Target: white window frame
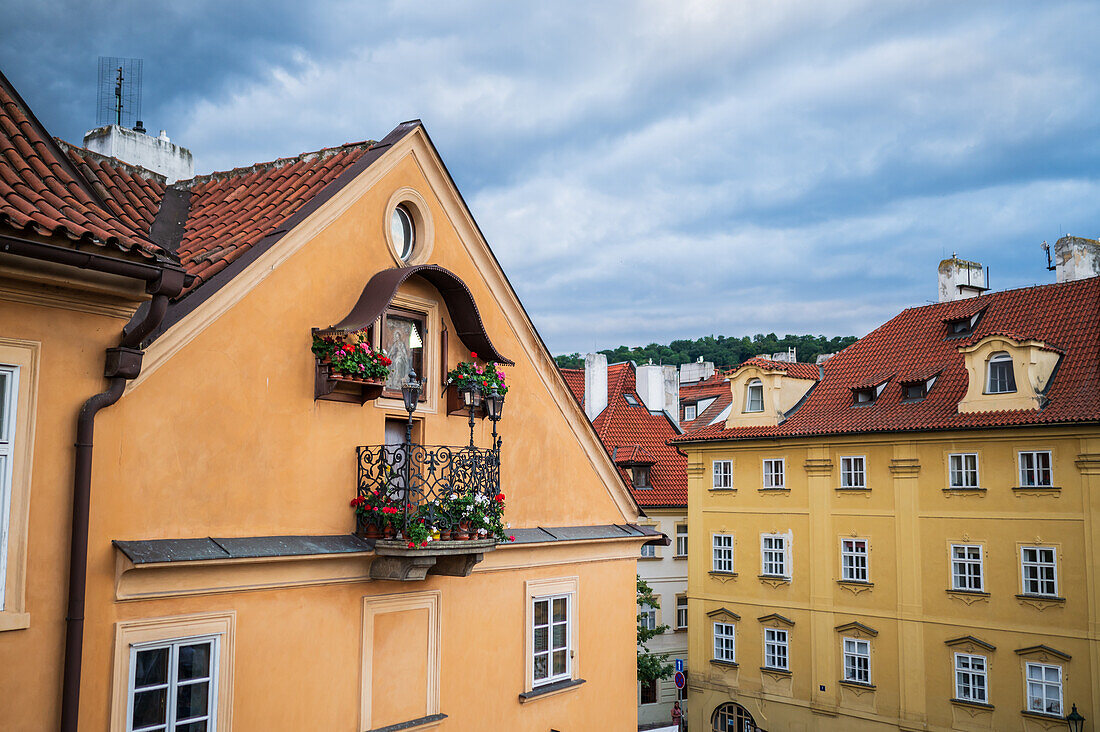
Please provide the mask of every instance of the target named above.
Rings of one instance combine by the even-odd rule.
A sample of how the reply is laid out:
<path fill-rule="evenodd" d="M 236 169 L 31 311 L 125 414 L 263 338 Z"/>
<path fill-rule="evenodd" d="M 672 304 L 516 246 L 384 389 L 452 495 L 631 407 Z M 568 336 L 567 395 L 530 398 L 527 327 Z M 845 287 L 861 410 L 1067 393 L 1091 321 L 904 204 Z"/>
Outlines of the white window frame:
<path fill-rule="evenodd" d="M 572 678 L 572 673 L 573 597 L 572 593 L 562 593 L 558 594 L 534 596 L 531 600 L 531 624 L 529 628 L 532 657 L 532 682 L 534 688 Z M 547 629 L 547 651 L 537 651 L 535 645 L 535 632 L 542 627 Z M 565 622 L 555 622 L 553 618 L 553 603 L 560 599 L 565 599 Z M 553 674 L 553 654 L 564 649 L 565 654 L 565 667 L 564 672 Z M 565 625 L 565 639 L 564 646 L 555 646 L 553 640 L 554 625 Z M 541 602 L 547 603 L 547 624 L 543 625 L 536 622 L 536 607 Z M 547 659 L 547 677 L 537 679 L 537 659 L 544 654 Z"/>
<path fill-rule="evenodd" d="M 950 489 L 967 490 L 980 488 L 979 461 L 977 453 L 950 453 L 949 458 L 949 485 Z"/>
<path fill-rule="evenodd" d="M 764 668 L 786 671 L 790 671 L 789 652 L 789 631 L 785 629 L 772 628 L 764 627 Z"/>
<path fill-rule="evenodd" d="M 1043 488 L 1054 487 L 1052 451 L 1048 450 L 1033 450 L 1031 451 L 1019 451 L 1018 456 L 1020 487 L 1031 488 Z M 1046 482 L 1040 481 L 1045 471 Z M 1045 467 L 1039 463 L 1045 462 Z"/>
<path fill-rule="evenodd" d="M 713 660 L 726 663 L 736 663 L 736 627 L 734 623 L 727 623 L 716 620 L 713 624 Z"/>
<path fill-rule="evenodd" d="M 1048 715 L 1055 715 L 1060 716 L 1064 714 L 1063 687 L 1063 667 L 1059 665 L 1030 662 L 1026 662 L 1024 678 L 1025 686 L 1025 697 L 1028 711 Z M 1034 689 L 1041 692 L 1039 705 L 1035 705 L 1036 698 L 1032 693 Z M 1055 671 L 1057 678 L 1053 680 L 1048 680 L 1046 671 Z M 1057 702 L 1054 709 L 1047 709 L 1051 701 Z M 1033 678 L 1033 673 L 1038 673 L 1039 678 Z M 1056 696 L 1052 695 L 1050 691 L 1056 691 Z"/>
<path fill-rule="evenodd" d="M 762 471 L 763 479 L 762 484 L 764 489 L 785 489 L 785 458 L 773 458 L 771 459 L 763 459 L 762 464 Z"/>
<path fill-rule="evenodd" d="M 640 624 L 648 630 L 655 630 L 658 624 L 657 619 L 657 608 L 646 605 L 639 606 Z"/>
<path fill-rule="evenodd" d="M 717 489 L 728 489 L 732 488 L 732 460 L 714 460 L 712 464 L 712 488 Z"/>
<path fill-rule="evenodd" d="M 640 558 L 656 558 L 656 546 L 651 544 L 642 544 L 640 551 Z"/>
<path fill-rule="evenodd" d="M 844 537 L 841 541 L 841 581 L 869 583 L 869 540 L 864 538 Z M 846 549 L 846 545 L 849 541 L 852 545 L 851 550 Z M 856 549 L 862 545 L 862 552 Z"/>
<path fill-rule="evenodd" d="M 789 536 L 785 534 L 761 534 L 760 538 L 761 544 L 761 575 L 790 579 L 790 547 Z"/>
<path fill-rule="evenodd" d="M 1042 546 L 1030 545 L 1020 547 L 1020 554 L 1022 589 L 1022 593 L 1026 595 L 1048 597 L 1058 597 L 1058 591 L 1057 548 L 1052 546 Z M 1029 583 L 1034 583 L 1039 590 L 1044 589 L 1044 585 L 1049 583 L 1052 590 L 1051 592 L 1029 590 Z M 1043 576 L 1042 570 L 1047 568 L 1051 570 L 1049 578 Z M 1050 561 L 1044 560 L 1043 555 L 1049 551 Z M 1027 559 L 1028 552 L 1034 552 L 1034 559 Z M 1029 577 L 1029 570 L 1034 570 L 1030 573 L 1034 576 Z"/>
<path fill-rule="evenodd" d="M 6 390 L 0 394 L 3 420 L 0 424 L 0 610 L 5 610 L 8 570 L 7 563 L 11 529 L 11 511 L 15 455 L 17 446 L 17 412 L 19 400 L 19 386 L 20 366 L 0 364 L 0 373 L 5 375 Z"/>
<path fill-rule="evenodd" d="M 950 548 L 951 574 L 951 589 L 958 591 L 984 592 L 984 563 L 983 546 L 975 544 L 952 544 Z M 976 574 L 972 571 L 976 567 Z"/>
<path fill-rule="evenodd" d="M 866 472 L 866 455 L 850 455 L 848 456 L 841 456 L 840 460 L 841 464 L 841 488 L 848 489 L 866 489 L 867 485 Z"/>
<path fill-rule="evenodd" d="M 986 394 L 1002 394 L 1015 393 L 1017 390 L 1014 371 L 1014 362 L 1012 356 L 1008 352 L 1000 351 L 991 355 L 987 361 L 986 376 Z M 995 365 L 999 365 L 1007 363 L 1008 367 L 1011 384 L 1006 380 L 1004 389 L 994 390 L 993 370 Z"/>
<path fill-rule="evenodd" d="M 870 652 L 870 641 L 858 638 L 842 637 L 842 649 L 844 681 L 858 684 L 871 685 Z"/>
<path fill-rule="evenodd" d="M 159 731 L 172 732 L 177 724 L 205 720 L 208 732 L 217 731 L 218 694 L 221 642 L 221 635 L 199 636 L 134 644 L 130 646 L 130 659 L 127 688 L 127 707 L 126 732 Z M 205 644 L 211 643 L 211 652 L 208 661 L 208 676 L 201 679 L 187 680 L 183 685 L 208 682 L 207 715 L 180 720 L 176 719 L 177 703 L 177 693 L 180 686 L 178 678 L 178 651 L 181 646 Z M 134 728 L 133 723 L 134 700 L 137 692 L 166 689 L 166 724 Z M 135 688 L 136 663 L 139 652 L 160 649 L 168 649 L 168 674 L 166 683 Z"/>
<path fill-rule="evenodd" d="M 712 536 L 712 571 L 730 574 L 734 572 L 734 534 L 714 533 Z"/>
<path fill-rule="evenodd" d="M 981 655 L 964 653 L 954 653 L 954 678 L 955 698 L 959 700 L 984 704 L 988 703 L 988 665 L 987 658 Z"/>
<path fill-rule="evenodd" d="M 684 406 L 684 421 L 687 422 L 696 419 L 698 413 L 697 408 L 697 404 L 690 404 Z"/>
<path fill-rule="evenodd" d="M 677 614 L 676 618 L 677 624 L 677 629 L 686 629 L 688 626 L 688 598 L 685 596 L 678 596 L 676 599 L 676 608 Z"/>
<path fill-rule="evenodd" d="M 687 523 L 680 523 L 675 526 L 676 538 L 676 557 L 684 557 L 688 556 L 688 547 L 689 531 Z"/>
<path fill-rule="evenodd" d="M 746 385 L 746 392 L 743 412 L 748 413 L 760 413 L 764 411 L 764 390 L 762 380 L 757 378 L 749 381 Z M 754 390 L 758 390 L 759 400 L 759 408 L 753 408 L 753 394 Z"/>

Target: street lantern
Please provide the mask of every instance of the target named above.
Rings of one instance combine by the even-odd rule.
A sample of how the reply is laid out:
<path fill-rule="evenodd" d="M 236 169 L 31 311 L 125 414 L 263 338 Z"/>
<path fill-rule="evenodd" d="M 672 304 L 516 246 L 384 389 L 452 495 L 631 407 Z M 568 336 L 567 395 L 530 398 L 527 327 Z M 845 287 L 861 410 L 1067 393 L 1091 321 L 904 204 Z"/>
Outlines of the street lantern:
<path fill-rule="evenodd" d="M 410 416 L 410 419 L 418 404 L 421 390 L 421 385 L 414 370 L 410 367 L 409 373 L 405 381 L 402 385 L 402 393 L 405 407 Z"/>
<path fill-rule="evenodd" d="M 1085 718 L 1080 714 L 1078 712 L 1074 703 L 1071 712 L 1065 718 L 1070 732 L 1083 732 Z"/>
<path fill-rule="evenodd" d="M 495 386 L 490 394 L 486 396 L 485 400 L 486 408 L 489 418 L 495 423 L 501 419 L 505 396 L 499 393 Z"/>

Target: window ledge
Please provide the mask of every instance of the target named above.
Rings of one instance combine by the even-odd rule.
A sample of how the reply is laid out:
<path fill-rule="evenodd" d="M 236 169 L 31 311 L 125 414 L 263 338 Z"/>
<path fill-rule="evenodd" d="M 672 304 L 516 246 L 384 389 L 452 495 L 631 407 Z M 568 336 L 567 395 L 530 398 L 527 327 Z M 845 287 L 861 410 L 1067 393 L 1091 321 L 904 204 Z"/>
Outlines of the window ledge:
<path fill-rule="evenodd" d="M 957 595 L 969 598 L 974 598 L 978 599 L 983 598 L 988 598 L 991 596 L 989 592 L 976 590 L 954 589 L 949 588 L 945 591 L 950 595 Z"/>
<path fill-rule="evenodd" d="M 792 677 L 792 672 L 788 670 L 766 667 L 760 667 L 760 670 L 765 673 L 781 677 Z"/>
<path fill-rule="evenodd" d="M 539 686 L 531 690 L 519 694 L 518 696 L 520 703 L 525 703 L 556 694 L 575 688 L 585 683 L 585 679 L 569 679 Z"/>
<path fill-rule="evenodd" d="M 942 489 L 945 494 L 960 495 L 984 495 L 988 492 L 986 488 L 978 487 L 969 488 L 965 487 L 953 487 L 949 486 Z"/>
<path fill-rule="evenodd" d="M 771 487 L 769 488 L 761 488 L 757 489 L 759 493 L 782 493 L 786 494 L 791 492 L 791 489 L 787 487 Z"/>
<path fill-rule="evenodd" d="M 713 665 L 724 667 L 735 668 L 739 668 L 739 664 L 737 662 L 727 661 L 712 658 L 709 662 Z"/>
<path fill-rule="evenodd" d="M 688 556 L 687 554 L 676 554 L 678 555 L 673 555 L 672 559 L 681 560 L 685 560 L 689 557 Z"/>
<path fill-rule="evenodd" d="M 688 628 L 686 626 L 684 627 L 678 627 L 673 629 L 673 632 L 678 633 L 683 633 L 687 632 Z"/>
<path fill-rule="evenodd" d="M 837 580 L 837 584 L 844 586 L 864 587 L 869 589 L 874 587 L 874 583 L 869 581 L 851 580 Z"/>
<path fill-rule="evenodd" d="M 734 578 L 738 576 L 738 572 L 732 572 L 718 571 L 712 570 L 707 573 L 712 577 L 724 581 Z"/>
<path fill-rule="evenodd" d="M 791 585 L 791 577 L 779 575 L 774 575 L 762 574 L 758 576 L 762 583 L 777 587 L 781 585 Z"/>
<path fill-rule="evenodd" d="M 871 489 L 867 487 L 845 487 L 841 486 L 835 488 L 836 491 L 841 492 L 851 492 L 855 493 L 870 492 Z"/>
<path fill-rule="evenodd" d="M 409 730 L 423 729 L 436 725 L 447 718 L 448 715 L 439 713 L 408 721 L 376 728 L 366 731 L 369 732 L 402 732 Z"/>
<path fill-rule="evenodd" d="M 874 684 L 847 680 L 840 680 L 838 683 L 844 686 L 862 690 L 874 690 L 877 688 Z"/>
<path fill-rule="evenodd" d="M 658 561 L 663 558 L 659 556 L 638 556 L 639 561 Z"/>
<path fill-rule="evenodd" d="M 1061 486 L 1013 486 L 1012 490 L 1016 494 L 1024 494 L 1028 493 L 1047 494 L 1055 495 L 1060 493 L 1062 489 Z"/>
<path fill-rule="evenodd" d="M 1061 715 L 1052 714 L 1030 710 L 1021 710 L 1021 715 L 1025 717 L 1041 720 L 1054 720 L 1065 723 L 1065 717 Z"/>
<path fill-rule="evenodd" d="M 964 707 L 990 711 L 994 710 L 994 705 L 980 702 L 955 698 L 951 698 L 950 703 Z"/>
<path fill-rule="evenodd" d="M 1024 592 L 1015 596 L 1019 601 L 1027 603 L 1037 603 L 1044 606 L 1059 605 L 1064 605 L 1066 602 L 1066 598 L 1057 596 L 1028 594 Z"/>
<path fill-rule="evenodd" d="M 30 614 L 8 611 L 0 611 L 0 632 L 26 629 L 30 627 Z"/>
<path fill-rule="evenodd" d="M 734 487 L 722 488 L 717 488 L 713 487 L 707 490 L 710 492 L 717 493 L 734 493 L 738 490 Z"/>

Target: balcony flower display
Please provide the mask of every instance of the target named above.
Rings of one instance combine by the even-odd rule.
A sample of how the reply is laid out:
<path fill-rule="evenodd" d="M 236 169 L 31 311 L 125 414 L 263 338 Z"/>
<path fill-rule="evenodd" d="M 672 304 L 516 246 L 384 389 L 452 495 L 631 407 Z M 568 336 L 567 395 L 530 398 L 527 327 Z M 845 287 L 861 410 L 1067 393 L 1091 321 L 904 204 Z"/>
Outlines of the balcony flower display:
<path fill-rule="evenodd" d="M 362 527 L 367 538 L 380 538 L 384 536 L 395 536 L 400 529 L 403 518 L 403 508 L 400 502 L 382 495 L 375 490 L 367 494 L 358 496 L 350 501 L 350 506 L 354 508 L 358 523 Z"/>
<path fill-rule="evenodd" d="M 361 330 L 344 334 L 334 333 L 314 334 L 313 338 L 312 353 L 323 362 L 330 364 L 333 375 L 347 377 L 355 380 L 384 382 L 388 378 L 391 361 L 382 349 L 374 349 L 369 342 L 366 331 Z"/>
<path fill-rule="evenodd" d="M 491 362 L 483 366 L 476 363 L 477 356 L 476 352 L 471 352 L 469 356 L 476 361 L 463 361 L 458 363 L 455 368 L 449 371 L 445 382 L 449 385 L 453 384 L 460 390 L 470 388 L 476 389 L 486 396 L 495 389 L 499 394 L 504 395 L 508 388 L 505 382 L 505 375 L 498 364 Z"/>

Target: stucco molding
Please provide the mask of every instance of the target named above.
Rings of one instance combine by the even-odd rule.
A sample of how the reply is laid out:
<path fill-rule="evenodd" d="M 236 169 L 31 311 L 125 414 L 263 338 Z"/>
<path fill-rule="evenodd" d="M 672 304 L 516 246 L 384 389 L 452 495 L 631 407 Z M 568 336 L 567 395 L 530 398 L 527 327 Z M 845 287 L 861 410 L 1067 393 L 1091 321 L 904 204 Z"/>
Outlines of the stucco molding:
<path fill-rule="evenodd" d="M 833 471 L 834 465 L 832 460 L 828 458 L 807 458 L 803 466 L 805 471 L 808 476 L 817 477 L 830 477 Z"/>
<path fill-rule="evenodd" d="M 1082 453 L 1077 456 L 1075 463 L 1079 471 L 1084 475 L 1100 475 L 1100 453 Z"/>
<path fill-rule="evenodd" d="M 915 478 L 919 476 L 921 466 L 919 460 L 915 458 L 894 458 L 890 460 L 889 469 L 894 478 Z"/>
<path fill-rule="evenodd" d="M 996 650 L 995 646 L 970 635 L 955 638 L 946 640 L 945 644 L 950 647 L 958 647 L 967 652 L 973 653 L 977 648 L 990 653 Z"/>

